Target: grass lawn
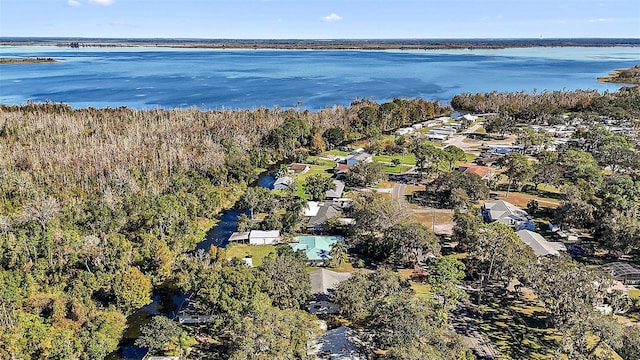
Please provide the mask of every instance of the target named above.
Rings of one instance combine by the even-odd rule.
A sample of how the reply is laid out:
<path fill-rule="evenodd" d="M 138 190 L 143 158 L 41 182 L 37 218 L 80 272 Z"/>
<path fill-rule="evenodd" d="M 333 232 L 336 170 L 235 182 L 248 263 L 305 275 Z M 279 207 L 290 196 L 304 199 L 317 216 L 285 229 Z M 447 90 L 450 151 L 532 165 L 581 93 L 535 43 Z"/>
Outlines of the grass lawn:
<path fill-rule="evenodd" d="M 465 157 L 466 157 L 465 161 L 468 163 L 472 163 L 478 156 L 474 154 L 470 153 L 465 153 Z"/>
<path fill-rule="evenodd" d="M 404 165 L 401 165 L 397 166 L 386 166 L 385 169 L 385 173 L 388 174 L 399 174 L 404 173 L 412 168 L 412 166 Z"/>
<path fill-rule="evenodd" d="M 534 199 L 538 201 L 540 207 L 544 207 L 553 209 L 557 208 L 559 204 L 559 200 L 551 198 L 537 196 L 529 194 L 516 192 L 510 192 L 507 198 L 505 195 L 506 193 L 502 191 L 491 193 L 497 195 L 497 199 L 505 200 L 521 208 L 526 209 L 527 204 L 530 200 Z"/>
<path fill-rule="evenodd" d="M 453 212 L 449 213 L 436 212 L 435 221 L 435 226 L 442 226 L 447 225 L 454 226 L 453 217 Z M 420 223 L 430 228 L 433 226 L 433 212 L 427 213 L 414 213 L 415 219 Z"/>
<path fill-rule="evenodd" d="M 332 150 L 323 152 L 321 155 L 324 156 L 332 155 L 335 156 L 346 156 L 350 153 L 344 151 L 336 150 L 338 149 L 334 149 Z"/>
<path fill-rule="evenodd" d="M 629 298 L 639 298 L 640 296 L 640 289 L 629 289 L 627 294 Z"/>
<path fill-rule="evenodd" d="M 481 126 L 482 127 L 480 127 L 474 131 L 474 133 L 479 134 L 485 134 L 487 133 L 485 128 Z"/>
<path fill-rule="evenodd" d="M 430 291 L 430 285 L 428 284 L 417 282 L 410 280 L 410 284 L 415 293 L 418 298 L 429 299 L 433 299 L 433 295 Z M 396 272 L 404 278 L 410 278 L 413 272 L 413 269 L 400 269 Z"/>
<path fill-rule="evenodd" d="M 251 257 L 254 267 L 261 265 L 264 258 L 272 252 L 275 252 L 275 246 L 271 245 L 258 245 L 236 244 L 229 244 L 225 249 L 227 258 L 236 258 Z"/>
<path fill-rule="evenodd" d="M 393 159 L 398 159 L 402 162 L 400 163 L 403 164 L 415 165 L 416 162 L 415 155 L 411 154 L 405 154 L 407 155 L 399 154 L 393 154 L 391 155 L 379 155 L 373 156 L 373 160 L 375 161 L 382 162 L 391 163 Z"/>
<path fill-rule="evenodd" d="M 311 156 L 306 159 L 306 163 L 310 163 L 310 170 L 303 174 L 299 174 L 289 175 L 295 179 L 296 183 L 296 195 L 307 200 L 310 197 L 304 192 L 303 185 L 307 177 L 316 174 L 320 174 L 324 176 L 330 177 L 332 175 L 327 171 L 334 167 L 335 163 L 334 161 L 322 159 L 314 156 Z"/>

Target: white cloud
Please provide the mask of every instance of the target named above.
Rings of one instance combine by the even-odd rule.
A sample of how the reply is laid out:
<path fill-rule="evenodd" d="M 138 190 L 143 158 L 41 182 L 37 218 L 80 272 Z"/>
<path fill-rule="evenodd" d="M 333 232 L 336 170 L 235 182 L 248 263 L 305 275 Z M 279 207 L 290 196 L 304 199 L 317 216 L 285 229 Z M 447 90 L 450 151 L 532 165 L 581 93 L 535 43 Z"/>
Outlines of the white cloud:
<path fill-rule="evenodd" d="M 75 0 L 68 0 L 67 4 L 70 6 L 77 7 L 82 5 L 79 1 Z"/>
<path fill-rule="evenodd" d="M 343 19 L 341 16 L 335 13 L 331 13 L 330 15 L 323 17 L 323 20 L 330 22 L 334 21 L 338 21 Z"/>
<path fill-rule="evenodd" d="M 591 23 L 598 23 L 607 22 L 611 21 L 611 19 L 599 18 L 597 19 L 589 19 L 588 22 Z"/>
<path fill-rule="evenodd" d="M 114 0 L 90 0 L 90 3 L 94 4 L 99 5 L 107 6 L 113 4 L 114 2 Z"/>

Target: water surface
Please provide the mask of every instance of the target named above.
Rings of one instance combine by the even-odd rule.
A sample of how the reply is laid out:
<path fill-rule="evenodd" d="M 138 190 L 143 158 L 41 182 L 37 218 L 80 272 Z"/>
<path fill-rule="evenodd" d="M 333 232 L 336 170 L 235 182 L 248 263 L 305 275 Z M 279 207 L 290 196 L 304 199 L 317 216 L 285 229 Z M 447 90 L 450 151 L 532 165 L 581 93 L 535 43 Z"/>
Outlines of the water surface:
<path fill-rule="evenodd" d="M 614 69 L 640 64 L 640 47 L 612 47 L 592 48 L 574 47 L 459 50 L 372 51 L 322 50 L 263 50 L 176 49 L 147 47 L 73 49 L 51 46 L 2 46 L 0 50 L 0 57 L 53 57 L 61 62 L 6 65 L 0 66 L 0 104 L 20 104 L 28 100 L 64 102 L 76 107 L 112 107 L 157 108 L 196 107 L 209 109 L 301 106 L 306 109 L 315 110 L 337 104 L 345 106 L 356 98 L 372 98 L 381 102 L 397 97 L 419 97 L 448 101 L 456 94 L 463 92 L 556 90 L 584 88 L 615 91 L 619 85 L 598 83 L 596 79 Z"/>

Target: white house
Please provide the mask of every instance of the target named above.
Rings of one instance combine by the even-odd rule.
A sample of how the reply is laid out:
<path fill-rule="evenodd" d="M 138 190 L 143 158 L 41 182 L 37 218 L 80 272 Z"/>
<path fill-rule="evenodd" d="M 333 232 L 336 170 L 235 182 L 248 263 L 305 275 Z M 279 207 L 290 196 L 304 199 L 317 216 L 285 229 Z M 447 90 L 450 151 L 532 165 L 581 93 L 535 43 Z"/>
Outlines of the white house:
<path fill-rule="evenodd" d="M 507 225 L 515 229 L 516 231 L 525 229 L 528 230 L 535 230 L 535 223 L 530 218 L 527 212 L 516 206 L 504 200 L 499 200 L 485 203 L 482 207 L 482 214 L 485 221 L 490 222 L 496 221 Z"/>
<path fill-rule="evenodd" d="M 521 240 L 532 248 L 536 256 L 559 255 L 559 251 L 566 251 L 566 248 L 563 243 L 557 242 L 550 242 L 546 240 L 543 236 L 538 233 L 528 230 L 520 230 L 516 232 L 516 233 Z"/>
<path fill-rule="evenodd" d="M 280 237 L 280 230 L 263 231 L 257 230 L 252 230 L 249 235 L 249 243 L 252 245 L 269 245 L 278 244 Z"/>

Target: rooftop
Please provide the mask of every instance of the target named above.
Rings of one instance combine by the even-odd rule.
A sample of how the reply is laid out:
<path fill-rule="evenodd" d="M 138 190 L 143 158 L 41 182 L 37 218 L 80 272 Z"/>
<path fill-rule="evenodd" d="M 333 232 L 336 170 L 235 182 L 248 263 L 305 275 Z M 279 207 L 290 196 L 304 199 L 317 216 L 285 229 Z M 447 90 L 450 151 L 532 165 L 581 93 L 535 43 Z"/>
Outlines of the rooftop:
<path fill-rule="evenodd" d="M 551 242 L 547 241 L 544 237 L 537 233 L 527 230 L 521 230 L 516 232 L 522 241 L 528 245 L 533 249 L 536 256 L 559 255 L 559 251 L 566 251 L 566 247 L 562 243 L 556 242 Z"/>
<path fill-rule="evenodd" d="M 294 251 L 301 250 L 306 254 L 308 259 L 312 261 L 317 261 L 330 260 L 331 256 L 330 254 L 332 245 L 339 241 L 344 241 L 342 236 L 299 236 L 299 243 L 291 243 L 289 244 Z"/>
<path fill-rule="evenodd" d="M 337 272 L 329 270 L 323 268 L 309 273 L 311 284 L 312 294 L 328 294 L 330 290 L 335 289 L 339 283 L 348 279 L 351 277 L 351 273 L 345 273 Z"/>

